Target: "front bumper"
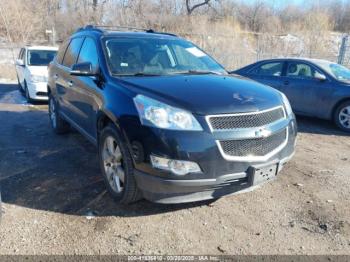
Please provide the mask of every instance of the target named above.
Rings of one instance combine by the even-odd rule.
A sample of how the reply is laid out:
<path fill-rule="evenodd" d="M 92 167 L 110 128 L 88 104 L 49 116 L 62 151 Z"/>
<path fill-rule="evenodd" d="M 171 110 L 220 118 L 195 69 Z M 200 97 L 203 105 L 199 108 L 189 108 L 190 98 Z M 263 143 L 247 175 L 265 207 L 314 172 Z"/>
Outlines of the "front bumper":
<path fill-rule="evenodd" d="M 289 135 L 286 145 L 279 151 L 263 160 L 239 161 L 231 161 L 224 158 L 219 149 L 216 142 L 217 137 L 206 128 L 201 132 L 183 132 L 164 130 L 142 126 L 132 126 L 130 122 L 128 123 L 130 128 L 126 131 L 128 143 L 129 142 L 131 153 L 135 145 L 139 145 L 138 153 L 143 156 L 134 157 L 135 173 L 136 182 L 144 197 L 151 201 L 161 203 L 181 203 L 213 199 L 254 188 L 253 179 L 255 168 L 264 166 L 277 165 L 277 175 L 289 159 L 293 156 L 294 152 L 297 130 L 297 126 L 294 117 L 290 117 L 288 124 Z M 193 173 L 182 176 L 177 176 L 172 173 L 153 168 L 148 157 L 152 154 L 172 159 L 184 160 L 196 162 L 201 168 L 202 173 Z M 202 126 L 206 126 L 203 119 Z"/>
<path fill-rule="evenodd" d="M 31 99 L 36 100 L 41 100 L 45 101 L 48 100 L 48 94 L 47 83 L 45 82 L 28 82 L 28 84 L 27 85 L 30 96 Z"/>
<path fill-rule="evenodd" d="M 134 174 L 139 188 L 143 191 L 143 197 L 153 202 L 167 204 L 183 203 L 215 199 L 238 192 L 241 193 L 253 190 L 261 185 L 253 185 L 254 168 L 249 168 L 246 172 L 230 174 L 211 179 L 178 180 L 161 178 L 150 175 L 136 170 Z M 286 158 L 279 161 L 277 160 L 268 163 L 264 163 L 264 165 L 268 166 L 277 164 L 278 168 L 278 173 L 282 170 L 284 166 L 292 157 L 294 153 Z"/>

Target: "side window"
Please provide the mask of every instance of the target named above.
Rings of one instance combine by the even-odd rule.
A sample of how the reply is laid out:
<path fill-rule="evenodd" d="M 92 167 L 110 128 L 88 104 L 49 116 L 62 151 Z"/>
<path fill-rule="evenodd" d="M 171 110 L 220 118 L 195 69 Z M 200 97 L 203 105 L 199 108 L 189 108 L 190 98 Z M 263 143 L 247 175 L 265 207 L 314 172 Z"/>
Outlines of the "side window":
<path fill-rule="evenodd" d="M 27 55 L 27 50 L 25 49 L 23 49 L 22 58 L 21 58 L 23 61 L 25 65 L 27 62 L 27 57 L 26 53 Z"/>
<path fill-rule="evenodd" d="M 272 62 L 270 63 L 266 63 L 255 68 L 250 72 L 257 75 L 266 76 L 281 76 L 282 74 L 283 66 L 283 62 Z"/>
<path fill-rule="evenodd" d="M 66 50 L 69 43 L 69 41 L 66 41 L 62 43 L 59 48 L 58 52 L 56 56 L 56 59 L 57 63 L 62 64 L 62 61 Z"/>
<path fill-rule="evenodd" d="M 304 79 L 314 78 L 315 73 L 316 71 L 310 66 L 306 64 L 298 62 L 291 62 L 287 64 L 289 65 L 288 66 L 286 74 L 287 77 L 297 78 Z"/>
<path fill-rule="evenodd" d="M 99 66 L 99 62 L 98 58 L 97 49 L 94 40 L 88 37 L 86 38 L 85 39 L 83 45 L 79 54 L 78 63 L 90 62 L 92 65 L 93 70 L 96 70 Z"/>
<path fill-rule="evenodd" d="M 67 67 L 71 68 L 73 64 L 75 64 L 77 60 L 78 55 L 83 41 L 83 38 L 74 38 L 70 43 L 65 53 L 64 58 L 62 64 Z"/>
<path fill-rule="evenodd" d="M 23 59 L 23 53 L 24 49 L 22 47 L 19 53 L 18 58 L 19 59 Z"/>
<path fill-rule="evenodd" d="M 21 59 L 25 65 L 26 63 L 25 54 L 26 52 L 24 48 L 21 48 L 20 52 L 19 53 L 18 59 Z"/>

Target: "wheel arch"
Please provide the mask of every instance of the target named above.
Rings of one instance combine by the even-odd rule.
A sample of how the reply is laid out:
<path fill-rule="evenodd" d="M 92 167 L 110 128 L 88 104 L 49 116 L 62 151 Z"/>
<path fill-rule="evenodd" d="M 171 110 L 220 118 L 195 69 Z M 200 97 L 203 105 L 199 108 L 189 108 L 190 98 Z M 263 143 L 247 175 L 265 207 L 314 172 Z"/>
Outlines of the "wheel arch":
<path fill-rule="evenodd" d="M 111 112 L 107 110 L 100 110 L 97 115 L 96 122 L 96 136 L 97 146 L 99 146 L 99 137 L 101 132 L 107 125 L 112 124 L 114 125 L 121 136 L 121 139 L 125 142 L 128 149 L 132 157 L 133 162 L 134 164 L 134 158 L 132 153 L 133 151 L 131 146 L 130 141 L 125 131 L 121 126 L 118 117 L 117 117 Z"/>
<path fill-rule="evenodd" d="M 337 102 L 333 107 L 331 113 L 331 119 L 334 120 L 335 115 L 336 111 L 341 104 L 347 101 L 349 101 L 350 103 L 350 97 L 346 97 L 344 98 L 343 98 L 338 101 Z"/>
<path fill-rule="evenodd" d="M 105 112 L 103 111 L 99 111 L 97 115 L 96 128 L 97 132 L 99 133 L 104 127 L 108 125 L 108 123 L 113 123 L 113 121 L 111 117 Z"/>
<path fill-rule="evenodd" d="M 113 113 L 108 110 L 101 110 L 97 112 L 96 122 L 97 140 L 101 131 L 109 124 L 111 124 L 115 125 L 119 132 L 120 131 L 121 131 L 120 125 L 118 119 Z"/>

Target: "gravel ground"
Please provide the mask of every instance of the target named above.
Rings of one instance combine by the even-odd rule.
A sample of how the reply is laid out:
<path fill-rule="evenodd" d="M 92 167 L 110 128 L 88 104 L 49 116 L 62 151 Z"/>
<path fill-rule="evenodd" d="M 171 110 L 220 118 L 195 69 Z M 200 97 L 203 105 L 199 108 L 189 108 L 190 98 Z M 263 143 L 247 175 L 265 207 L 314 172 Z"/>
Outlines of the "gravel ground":
<path fill-rule="evenodd" d="M 143 201 L 126 207 L 115 204 L 106 191 L 99 171 L 95 148 L 76 132 L 61 136 L 54 135 L 50 128 L 45 104 L 27 105 L 20 95 L 15 84 L 1 84 L 0 92 L 0 177 L 4 211 L 0 229 L 0 254 L 167 254 L 350 254 L 350 136 L 336 130 L 330 122 L 298 117 L 300 131 L 296 155 L 283 171 L 278 179 L 252 192 L 226 197 L 213 202 L 176 205 L 161 205 Z"/>

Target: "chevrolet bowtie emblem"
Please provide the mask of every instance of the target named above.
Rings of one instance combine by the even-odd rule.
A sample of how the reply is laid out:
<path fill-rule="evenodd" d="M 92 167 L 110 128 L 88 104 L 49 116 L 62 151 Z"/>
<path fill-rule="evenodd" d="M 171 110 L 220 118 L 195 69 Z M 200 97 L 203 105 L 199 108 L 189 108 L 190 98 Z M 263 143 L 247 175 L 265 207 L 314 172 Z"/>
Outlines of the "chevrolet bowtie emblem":
<path fill-rule="evenodd" d="M 270 131 L 266 129 L 260 129 L 256 131 L 255 132 L 255 136 L 258 137 L 267 137 L 271 135 L 271 131 Z"/>

